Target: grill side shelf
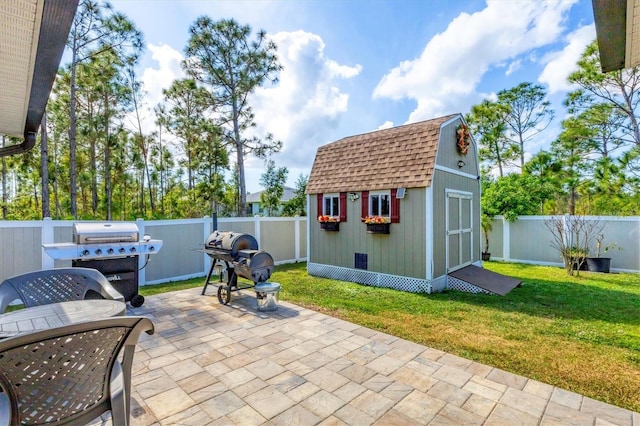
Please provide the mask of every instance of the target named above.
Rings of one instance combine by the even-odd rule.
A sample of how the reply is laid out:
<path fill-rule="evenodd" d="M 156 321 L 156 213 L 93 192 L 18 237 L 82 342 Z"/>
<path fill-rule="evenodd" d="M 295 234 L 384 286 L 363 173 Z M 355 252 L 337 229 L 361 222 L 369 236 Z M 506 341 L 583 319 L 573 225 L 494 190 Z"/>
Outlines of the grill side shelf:
<path fill-rule="evenodd" d="M 160 250 L 163 244 L 162 240 L 151 240 L 147 241 L 129 243 L 89 244 L 61 243 L 50 243 L 42 244 L 45 252 L 53 259 L 58 260 L 91 259 L 113 258 L 126 256 L 154 254 Z M 96 253 L 99 249 L 100 253 Z"/>

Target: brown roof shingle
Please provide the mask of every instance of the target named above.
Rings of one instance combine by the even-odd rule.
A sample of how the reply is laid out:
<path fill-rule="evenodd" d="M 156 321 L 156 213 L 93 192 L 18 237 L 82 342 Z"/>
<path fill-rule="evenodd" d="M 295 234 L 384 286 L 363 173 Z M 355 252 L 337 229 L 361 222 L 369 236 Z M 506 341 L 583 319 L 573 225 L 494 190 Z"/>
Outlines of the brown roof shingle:
<path fill-rule="evenodd" d="M 318 148 L 307 185 L 307 194 L 370 190 L 380 190 L 401 187 L 412 188 L 429 186 L 432 178 L 441 124 L 459 115 L 455 114 L 434 119 L 348 137 L 341 139 Z"/>

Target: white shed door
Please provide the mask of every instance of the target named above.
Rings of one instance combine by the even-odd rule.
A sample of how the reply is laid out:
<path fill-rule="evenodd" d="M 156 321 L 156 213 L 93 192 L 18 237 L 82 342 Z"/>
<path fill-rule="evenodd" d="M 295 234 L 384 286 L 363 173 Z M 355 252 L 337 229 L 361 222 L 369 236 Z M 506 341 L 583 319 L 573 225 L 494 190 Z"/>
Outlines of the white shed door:
<path fill-rule="evenodd" d="M 472 193 L 461 192 L 450 190 L 446 190 L 446 261 L 447 273 L 471 264 L 473 251 L 473 236 L 472 203 L 473 197 Z"/>

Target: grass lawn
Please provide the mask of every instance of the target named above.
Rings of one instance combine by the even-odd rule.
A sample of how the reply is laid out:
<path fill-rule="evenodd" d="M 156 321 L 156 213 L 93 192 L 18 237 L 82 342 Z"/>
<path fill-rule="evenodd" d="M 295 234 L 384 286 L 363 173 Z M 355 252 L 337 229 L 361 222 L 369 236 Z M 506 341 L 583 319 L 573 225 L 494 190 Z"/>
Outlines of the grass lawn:
<path fill-rule="evenodd" d="M 504 297 L 451 291 L 430 295 L 409 293 L 308 276 L 305 263 L 277 266 L 271 280 L 282 284 L 281 299 L 355 323 L 566 389 L 631 410 L 640 411 L 640 274 L 602 274 L 582 272 L 580 277 L 568 277 L 563 268 L 492 262 L 487 262 L 485 268 L 520 279 L 524 284 Z M 204 277 L 182 282 L 141 288 L 141 294 L 146 295 L 203 285 Z"/>

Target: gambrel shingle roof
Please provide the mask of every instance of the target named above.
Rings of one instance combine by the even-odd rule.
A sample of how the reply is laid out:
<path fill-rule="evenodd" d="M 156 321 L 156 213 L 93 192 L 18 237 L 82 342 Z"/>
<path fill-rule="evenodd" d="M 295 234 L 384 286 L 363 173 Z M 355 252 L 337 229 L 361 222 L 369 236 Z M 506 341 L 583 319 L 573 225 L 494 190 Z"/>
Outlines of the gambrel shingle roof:
<path fill-rule="evenodd" d="M 442 124 L 460 115 L 454 114 L 438 118 L 348 137 L 341 139 L 318 148 L 307 185 L 307 194 L 371 190 L 379 190 L 402 187 L 413 188 L 430 186 L 434 168 L 440 131 Z"/>

